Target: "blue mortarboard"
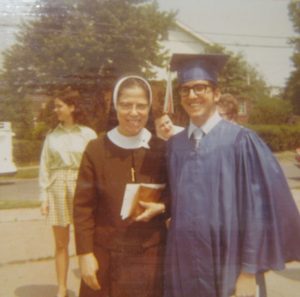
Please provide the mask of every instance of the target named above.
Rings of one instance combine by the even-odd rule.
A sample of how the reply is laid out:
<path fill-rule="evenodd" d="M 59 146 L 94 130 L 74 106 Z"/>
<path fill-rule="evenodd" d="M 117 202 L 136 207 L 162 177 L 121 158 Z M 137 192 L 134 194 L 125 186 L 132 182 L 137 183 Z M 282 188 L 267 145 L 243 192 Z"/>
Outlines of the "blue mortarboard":
<path fill-rule="evenodd" d="M 228 59 L 228 55 L 218 54 L 173 54 L 172 58 L 170 63 L 171 71 L 177 71 L 178 79 L 180 84 L 193 80 L 203 80 L 210 81 L 216 84 L 218 79 L 218 74 L 223 68 Z"/>

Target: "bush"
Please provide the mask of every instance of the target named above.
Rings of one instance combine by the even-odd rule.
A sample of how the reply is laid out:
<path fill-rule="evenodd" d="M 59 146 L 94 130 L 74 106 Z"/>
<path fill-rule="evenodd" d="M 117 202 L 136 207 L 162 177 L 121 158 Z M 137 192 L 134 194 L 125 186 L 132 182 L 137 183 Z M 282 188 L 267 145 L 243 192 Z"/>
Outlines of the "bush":
<path fill-rule="evenodd" d="M 290 150 L 295 150 L 295 148 L 300 147 L 300 125 L 293 126 L 291 125 L 246 125 L 253 130 L 265 141 L 272 151 L 276 152 Z"/>
<path fill-rule="evenodd" d="M 276 98 L 263 98 L 256 102 L 254 107 L 251 111 L 249 118 L 249 123 L 255 125 L 262 125 L 260 124 L 269 125 L 280 125 L 283 123 L 287 124 L 292 114 L 292 107 L 290 102 L 286 101 Z"/>
<path fill-rule="evenodd" d="M 43 142 L 44 141 L 38 140 L 17 139 L 13 139 L 13 157 L 16 164 L 20 165 L 34 163 L 38 163 L 40 159 L 40 155 Z"/>

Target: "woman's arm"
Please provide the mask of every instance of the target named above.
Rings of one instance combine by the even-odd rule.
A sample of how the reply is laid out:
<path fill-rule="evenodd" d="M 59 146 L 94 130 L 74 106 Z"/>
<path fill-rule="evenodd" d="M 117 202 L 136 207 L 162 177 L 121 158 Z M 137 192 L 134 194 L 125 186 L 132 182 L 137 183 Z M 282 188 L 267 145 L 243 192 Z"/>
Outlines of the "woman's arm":
<path fill-rule="evenodd" d="M 39 188 L 40 192 L 39 195 L 39 199 L 41 202 L 41 211 L 42 215 L 48 215 L 49 209 L 48 202 L 47 189 L 49 185 L 50 181 L 49 180 L 49 161 L 50 157 L 49 146 L 49 142 L 48 137 L 47 137 L 44 142 L 40 160 L 39 173 Z"/>

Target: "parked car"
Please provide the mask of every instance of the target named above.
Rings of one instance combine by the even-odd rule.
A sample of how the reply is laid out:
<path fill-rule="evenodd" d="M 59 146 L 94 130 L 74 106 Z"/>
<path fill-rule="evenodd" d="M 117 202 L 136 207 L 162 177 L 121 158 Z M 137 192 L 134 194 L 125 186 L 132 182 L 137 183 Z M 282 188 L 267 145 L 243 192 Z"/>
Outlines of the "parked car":
<path fill-rule="evenodd" d="M 11 128 L 11 123 L 9 122 L 0 122 L 0 176 L 8 175 L 12 175 L 16 173 L 17 169 L 15 164 L 13 160 L 13 150 L 12 139 L 14 135 L 14 134 Z"/>

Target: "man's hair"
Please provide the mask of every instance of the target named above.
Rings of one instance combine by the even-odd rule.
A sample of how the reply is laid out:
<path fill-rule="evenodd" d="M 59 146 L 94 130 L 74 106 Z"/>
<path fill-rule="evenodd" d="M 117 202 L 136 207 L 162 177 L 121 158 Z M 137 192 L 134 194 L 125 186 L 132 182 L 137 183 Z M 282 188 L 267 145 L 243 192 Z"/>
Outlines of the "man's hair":
<path fill-rule="evenodd" d="M 219 101 L 218 100 L 218 105 L 223 108 L 228 116 L 229 114 L 232 119 L 236 119 L 238 112 L 238 101 L 232 94 L 226 93 L 221 95 Z"/>

